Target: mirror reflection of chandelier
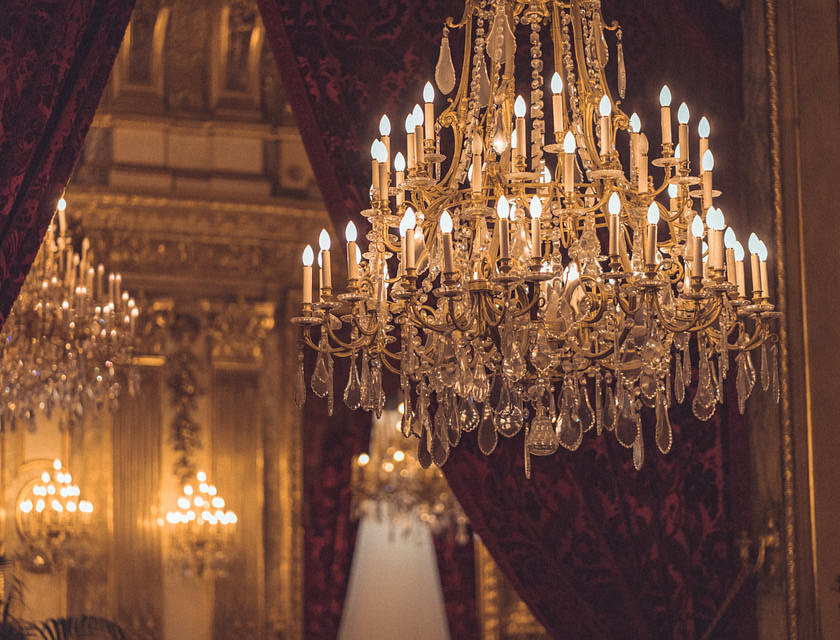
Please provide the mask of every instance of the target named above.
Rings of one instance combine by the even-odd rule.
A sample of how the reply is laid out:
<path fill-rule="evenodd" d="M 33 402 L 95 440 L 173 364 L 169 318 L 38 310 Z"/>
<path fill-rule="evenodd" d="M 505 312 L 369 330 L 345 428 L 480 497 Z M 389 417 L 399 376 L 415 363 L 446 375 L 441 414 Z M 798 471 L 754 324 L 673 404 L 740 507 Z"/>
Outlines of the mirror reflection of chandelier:
<path fill-rule="evenodd" d="M 116 376 L 116 365 L 129 362 L 135 340 L 135 326 L 139 311 L 133 299 L 123 290 L 121 274 L 107 274 L 102 264 L 96 265 L 90 243 L 85 237 L 76 248 L 67 229 L 64 198 L 58 202 L 58 230 L 53 224 L 48 227 L 44 241 L 16 302 L 0 334 L 0 418 L 4 427 L 14 428 L 19 421 L 34 430 L 37 410 L 44 411 L 48 418 L 57 410 L 71 422 L 81 418 L 87 408 L 107 405 L 113 409 L 122 390 Z M 129 371 L 129 388 L 134 386 L 134 375 Z"/>
<path fill-rule="evenodd" d="M 25 546 L 22 558 L 29 569 L 36 570 L 51 570 L 55 568 L 83 564 L 89 551 L 87 547 L 92 529 L 93 503 L 82 498 L 78 485 L 73 484 L 71 474 L 63 466 L 59 459 L 55 459 L 50 467 L 45 469 L 36 477 L 26 483 L 18 495 L 16 514 L 18 530 Z"/>
<path fill-rule="evenodd" d="M 767 248 L 753 233 L 749 239 L 750 281 L 745 278 L 745 250 L 715 204 L 709 121 L 701 117 L 696 139 L 689 128 L 691 113 L 684 102 L 677 111 L 677 136 L 673 133 L 671 94 L 667 86 L 660 91 L 660 121 L 648 125 L 662 135 L 658 148 L 649 143 L 639 117 L 621 110 L 626 87 L 621 26 L 604 22 L 599 0 L 545 1 L 467 0 L 463 18 L 446 20 L 435 77 L 438 88 L 453 100 L 438 114 L 431 82 L 405 121 L 405 135 L 392 140 L 390 121 L 383 115 L 372 151 L 372 181 L 367 252 L 359 250 L 355 225 L 347 224 L 347 286 L 333 288 L 329 233 L 320 234 L 320 296 L 312 300 L 312 247 L 304 251 L 302 314 L 293 321 L 302 326 L 303 342 L 318 353 L 310 388 L 320 397 L 332 395 L 333 358 L 350 358 L 350 374 L 343 398 L 350 408 L 382 412 L 382 374 L 398 373 L 409 432 L 419 437 L 418 460 L 442 465 L 464 432 L 475 430 L 483 453 L 494 451 L 499 435 L 510 437 L 525 429 L 525 470 L 530 474 L 530 456 L 578 449 L 586 432 L 612 431 L 640 469 L 644 459 L 643 409 L 655 414 L 654 440 L 661 453 L 669 452 L 673 438 L 667 408 L 688 401 L 698 419 L 708 420 L 724 400 L 726 376 L 734 374 L 740 411 L 758 380 L 779 401 L 778 340 L 770 325 L 776 317 L 767 274 Z M 464 61 L 458 86 L 449 44 L 449 30 L 464 32 Z M 530 54 L 527 77 L 515 78 L 514 63 L 518 47 Z M 615 44 L 616 91 L 608 83 L 609 37 Z M 306 393 L 301 359 L 295 397 L 303 403 Z M 693 396 L 685 391 L 695 380 L 698 389 Z M 531 93 L 517 96 L 517 82 Z"/>
<path fill-rule="evenodd" d="M 356 517 L 372 516 L 381 521 L 388 521 L 407 532 L 411 531 L 414 521 L 418 520 L 428 526 L 433 534 L 451 533 L 460 545 L 468 541 L 467 518 L 439 469 L 421 467 L 414 454 L 404 449 L 406 441 L 402 434 L 404 407 L 401 403 L 397 411 L 385 410 L 380 418 L 373 423 L 370 451 L 354 457 L 351 484 L 353 492 L 353 511 Z"/>
<path fill-rule="evenodd" d="M 200 577 L 225 575 L 230 560 L 229 553 L 230 543 L 234 528 L 238 521 L 237 515 L 231 510 L 226 508 L 225 500 L 219 495 L 216 486 L 207 483 L 207 474 L 203 471 L 197 471 L 194 483 L 188 483 L 183 486 L 181 495 L 177 498 L 177 509 L 168 512 L 166 516 L 170 534 L 170 542 L 173 546 L 172 553 L 173 558 L 185 575 L 194 575 Z"/>

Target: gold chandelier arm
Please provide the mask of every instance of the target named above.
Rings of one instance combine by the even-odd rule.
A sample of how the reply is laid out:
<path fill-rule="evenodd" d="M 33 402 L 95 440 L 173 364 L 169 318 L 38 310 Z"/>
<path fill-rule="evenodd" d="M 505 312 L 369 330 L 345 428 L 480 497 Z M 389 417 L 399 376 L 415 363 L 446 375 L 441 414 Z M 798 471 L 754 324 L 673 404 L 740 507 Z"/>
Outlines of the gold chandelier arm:
<path fill-rule="evenodd" d="M 305 327 L 303 331 L 303 340 L 306 345 L 315 351 L 327 353 L 333 356 L 343 357 L 347 357 L 351 355 L 353 351 L 346 348 L 335 348 L 328 344 L 326 350 L 321 349 L 320 345 L 316 343 L 312 340 L 309 327 Z"/>

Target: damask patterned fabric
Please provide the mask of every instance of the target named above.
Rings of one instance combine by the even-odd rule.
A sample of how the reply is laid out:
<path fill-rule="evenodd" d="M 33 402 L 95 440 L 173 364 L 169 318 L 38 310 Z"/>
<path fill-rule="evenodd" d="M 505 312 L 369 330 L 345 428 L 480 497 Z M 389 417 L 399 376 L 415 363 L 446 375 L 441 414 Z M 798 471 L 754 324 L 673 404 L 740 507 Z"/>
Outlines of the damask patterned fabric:
<path fill-rule="evenodd" d="M 71 174 L 108 77 L 134 5 L 134 0 L 4 0 L 0 25 L 0 326 L 6 318 L 39 247 L 57 200 Z"/>
<path fill-rule="evenodd" d="M 535 615 L 556 638 L 692 639 L 701 637 L 733 581 L 737 565 L 732 546 L 734 533 L 748 527 L 748 457 L 739 420 L 721 408 L 719 415 L 705 424 L 693 418 L 687 405 L 670 411 L 676 437 L 672 453 L 663 457 L 648 444 L 645 469 L 635 473 L 628 453 L 609 434 L 604 438 L 587 437 L 580 451 L 534 460 L 534 477 L 526 481 L 522 466 L 522 435 L 504 442 L 490 458 L 479 453 L 473 436 L 466 436 L 443 469 L 477 533 Z M 303 0 L 289 4 L 280 0 L 260 0 L 260 7 L 299 126 L 332 219 L 339 230 L 362 209 L 369 182 L 368 152 L 381 112 L 390 114 L 395 133 L 401 131 L 402 119 L 421 94 L 422 85 L 433 76 L 444 16 L 460 15 L 464 3 L 458 0 Z M 742 110 L 740 82 L 741 50 L 739 16 L 716 3 L 687 0 L 603 0 L 604 16 L 622 24 L 628 79 L 627 113 L 637 109 L 654 146 L 657 138 L 659 88 L 667 81 L 678 102 L 689 102 L 694 124 L 704 114 L 709 117 L 724 210 L 737 210 L 742 198 L 737 190 L 738 128 Z M 752 638 L 755 632 L 748 613 L 737 622 L 730 616 L 715 638 Z M 451 33 L 456 69 L 460 69 L 459 38 Z M 738 612 L 750 611 L 749 601 L 738 601 Z"/>
<path fill-rule="evenodd" d="M 481 628 L 479 622 L 476 598 L 476 569 L 475 552 L 472 535 L 466 544 L 459 544 L 451 532 L 433 536 L 440 577 L 441 586 L 450 634 L 452 640 L 481 640 Z"/>

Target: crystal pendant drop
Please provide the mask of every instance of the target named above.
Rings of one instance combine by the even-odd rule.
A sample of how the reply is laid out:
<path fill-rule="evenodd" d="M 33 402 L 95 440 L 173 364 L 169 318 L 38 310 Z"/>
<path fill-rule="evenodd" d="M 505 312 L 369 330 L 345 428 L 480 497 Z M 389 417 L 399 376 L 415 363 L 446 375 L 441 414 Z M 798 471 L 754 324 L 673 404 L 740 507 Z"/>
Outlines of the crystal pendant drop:
<path fill-rule="evenodd" d="M 643 432 L 639 423 L 637 426 L 637 436 L 633 443 L 633 460 L 634 468 L 638 471 L 642 469 L 644 462 L 644 447 Z"/>
<path fill-rule="evenodd" d="M 513 418 L 514 407 L 511 398 L 511 393 L 509 385 L 503 381 L 500 390 L 498 402 L 495 409 L 493 421 L 497 432 L 506 437 L 513 437 L 516 433 Z"/>
<path fill-rule="evenodd" d="M 604 430 L 604 414 L 602 380 L 600 374 L 596 376 L 595 383 L 595 423 L 597 436 L 601 436 Z"/>
<path fill-rule="evenodd" d="M 373 409 L 373 405 L 371 401 L 371 381 L 369 360 L 367 352 L 364 350 L 361 363 L 360 386 L 361 400 L 360 399 L 361 408 L 365 411 L 370 411 Z"/>
<path fill-rule="evenodd" d="M 683 375 L 683 368 L 681 355 L 678 351 L 675 355 L 674 380 L 673 386 L 674 388 L 674 395 L 677 403 L 680 404 L 684 401 L 685 395 L 685 383 Z"/>
<path fill-rule="evenodd" d="M 449 441 L 446 430 L 447 428 L 445 416 L 446 412 L 443 406 L 439 405 L 435 415 L 432 439 L 431 444 L 431 453 L 433 461 L 438 467 L 442 467 L 448 458 L 449 450 Z"/>
<path fill-rule="evenodd" d="M 529 454 L 539 456 L 545 456 L 554 454 L 559 446 L 560 442 L 557 434 L 549 418 L 545 414 L 541 414 L 534 419 L 526 435 L 526 448 Z"/>
<path fill-rule="evenodd" d="M 571 451 L 577 450 L 582 442 L 583 434 L 583 429 L 581 424 L 572 413 L 573 405 L 574 401 L 572 396 L 574 392 L 573 387 L 574 383 L 571 377 L 567 377 L 564 382 L 556 428 L 556 432 L 559 437 L 560 444 L 565 448 Z"/>
<path fill-rule="evenodd" d="M 516 381 L 523 377 L 527 370 L 527 366 L 522 354 L 518 341 L 514 337 L 511 341 L 508 353 L 505 357 L 502 366 L 502 372 L 509 381 Z"/>
<path fill-rule="evenodd" d="M 770 387 L 770 372 L 768 358 L 767 347 L 766 343 L 761 345 L 760 364 L 760 374 L 761 386 L 764 391 L 767 391 Z"/>
<path fill-rule="evenodd" d="M 304 359 L 303 354 L 301 351 L 298 356 L 298 363 L 296 375 L 296 382 L 294 392 L 294 402 L 298 408 L 302 408 L 306 400 L 306 390 L 304 368 Z"/>
<path fill-rule="evenodd" d="M 429 448 L 429 427 L 424 423 L 421 427 L 421 432 L 418 440 L 417 453 L 417 458 L 419 463 L 422 468 L 426 469 L 430 467 L 432 463 L 432 457 Z M 428 416 L 425 417 L 428 421 Z"/>
<path fill-rule="evenodd" d="M 489 378 L 488 378 L 484 364 L 479 360 L 476 364 L 475 371 L 473 377 L 473 386 L 474 394 L 473 398 L 475 402 L 482 403 L 487 399 L 490 389 Z"/>
<path fill-rule="evenodd" d="M 582 428 L 584 432 L 589 431 L 595 424 L 595 414 L 590 403 L 587 389 L 585 385 L 580 385 L 580 399 L 577 410 L 577 416 Z"/>
<path fill-rule="evenodd" d="M 448 400 L 445 405 L 446 413 L 445 417 L 446 421 L 448 443 L 451 447 L 455 447 L 459 444 L 461 437 L 461 429 L 459 419 L 459 414 L 458 405 L 450 393 Z"/>
<path fill-rule="evenodd" d="M 692 411 L 697 418 L 703 421 L 707 421 L 711 418 L 715 410 L 716 396 L 710 362 L 705 344 L 701 339 L 700 344 L 698 362 L 698 382 L 696 391 L 692 403 Z"/>
<path fill-rule="evenodd" d="M 328 368 L 326 355 L 323 351 L 319 350 L 315 368 L 311 380 L 311 386 L 313 393 L 322 398 L 328 395 L 330 381 L 330 377 Z M 326 345 L 322 342 L 325 347 Z"/>
<path fill-rule="evenodd" d="M 770 346 L 770 362 L 771 386 L 771 396 L 777 404 L 780 399 L 780 388 L 779 379 L 778 362 L 777 347 L 775 343 Z"/>
<path fill-rule="evenodd" d="M 503 3 L 499 3 L 496 10 L 486 44 L 487 51 L 492 60 L 497 63 L 501 62 L 505 53 L 505 25 L 506 17 Z"/>
<path fill-rule="evenodd" d="M 357 410 L 361 405 L 362 392 L 356 362 L 355 355 L 351 360 L 348 380 L 343 393 L 343 399 L 346 406 L 352 410 Z"/>
<path fill-rule="evenodd" d="M 620 98 L 624 99 L 626 92 L 626 74 L 623 45 L 620 39 L 617 45 L 617 58 L 618 80 L 617 85 Z"/>
<path fill-rule="evenodd" d="M 459 411 L 459 424 L 463 432 L 470 432 L 477 428 L 479 424 L 480 418 L 475 402 L 470 399 L 464 398 L 460 400 Z"/>
<path fill-rule="evenodd" d="M 403 414 L 400 423 L 400 428 L 402 435 L 406 438 L 410 437 L 414 426 L 413 424 L 416 418 L 411 405 L 410 395 L 406 393 L 403 400 Z"/>
<path fill-rule="evenodd" d="M 490 92 L 490 83 L 486 65 L 483 54 L 482 56 L 481 54 L 477 64 L 477 71 L 479 83 L 478 88 L 478 101 L 480 107 L 485 107 L 489 104 Z"/>
<path fill-rule="evenodd" d="M 480 451 L 485 455 L 489 455 L 495 450 L 498 440 L 498 434 L 494 425 L 493 414 L 489 404 L 485 404 L 483 409 L 481 421 L 479 425 L 477 439 Z"/>
<path fill-rule="evenodd" d="M 604 428 L 608 431 L 614 430 L 617 418 L 616 404 L 616 399 L 613 392 L 613 388 L 610 384 L 606 384 L 605 403 L 605 413 Z"/>
<path fill-rule="evenodd" d="M 664 398 L 664 394 L 660 390 L 657 394 L 656 407 L 656 422 L 655 437 L 657 446 L 662 454 L 666 454 L 670 451 L 672 444 L 672 430 Z"/>
<path fill-rule="evenodd" d="M 455 71 L 451 55 L 450 46 L 448 36 L 445 30 L 441 42 L 439 56 L 435 70 L 435 80 L 438 87 L 443 94 L 448 94 L 454 89 L 455 83 Z"/>

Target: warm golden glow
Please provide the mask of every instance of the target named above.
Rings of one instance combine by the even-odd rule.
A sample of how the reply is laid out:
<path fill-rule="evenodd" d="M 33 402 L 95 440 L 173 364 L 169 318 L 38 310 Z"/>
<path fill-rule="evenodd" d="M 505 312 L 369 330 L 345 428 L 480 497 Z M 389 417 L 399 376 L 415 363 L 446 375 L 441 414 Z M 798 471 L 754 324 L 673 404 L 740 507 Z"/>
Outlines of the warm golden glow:
<path fill-rule="evenodd" d="M 355 225 L 353 221 L 349 221 L 346 227 L 345 232 L 345 237 L 347 242 L 355 242 L 357 239 L 357 230 Z"/>
<path fill-rule="evenodd" d="M 664 85 L 660 92 L 659 100 L 662 107 L 666 107 L 670 106 L 672 99 L 671 91 L 667 85 Z"/>
<path fill-rule="evenodd" d="M 451 233 L 453 229 L 453 222 L 451 217 L 448 211 L 444 210 L 440 218 L 440 229 L 442 233 Z"/>
<path fill-rule="evenodd" d="M 383 114 L 380 120 L 379 127 L 379 131 L 381 136 L 389 136 L 391 132 L 391 124 L 389 119 L 387 115 Z"/>
<path fill-rule="evenodd" d="M 688 124 L 690 117 L 690 113 L 686 103 L 682 102 L 678 110 L 678 122 L 681 124 Z"/>
<path fill-rule="evenodd" d="M 655 225 L 659 223 L 660 218 L 660 214 L 658 205 L 654 201 L 649 207 L 647 213 L 647 222 L 651 225 Z"/>

